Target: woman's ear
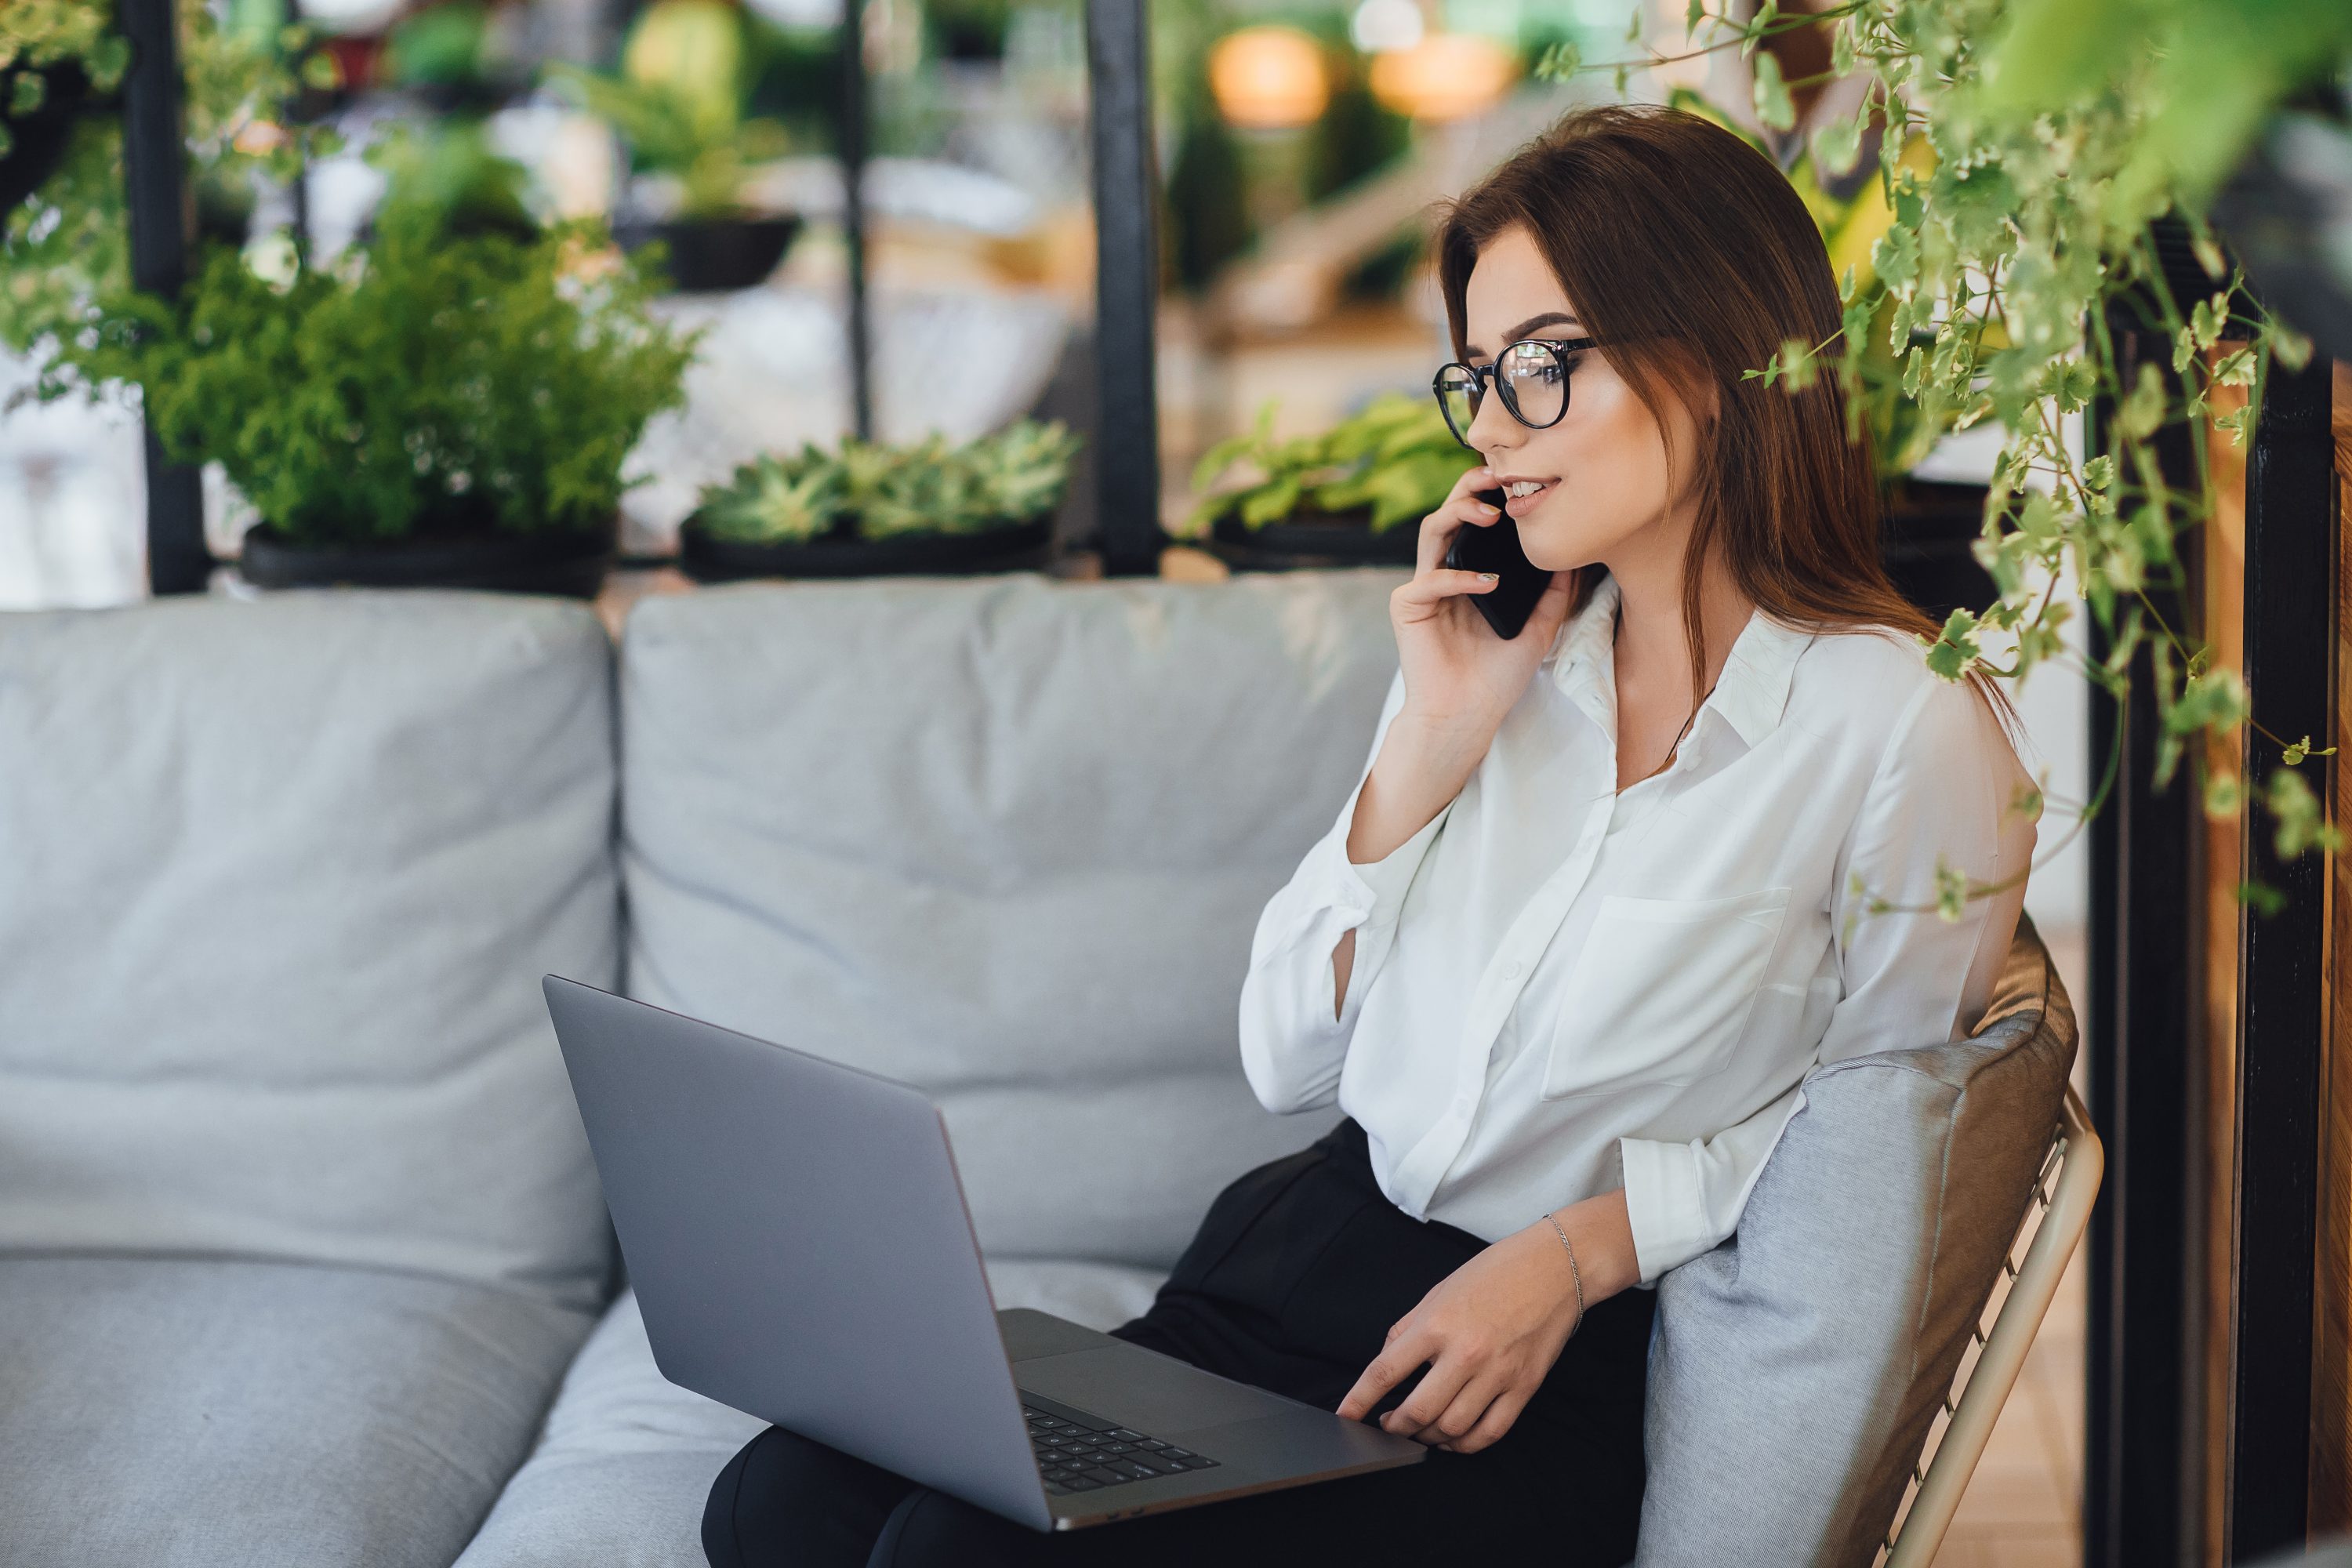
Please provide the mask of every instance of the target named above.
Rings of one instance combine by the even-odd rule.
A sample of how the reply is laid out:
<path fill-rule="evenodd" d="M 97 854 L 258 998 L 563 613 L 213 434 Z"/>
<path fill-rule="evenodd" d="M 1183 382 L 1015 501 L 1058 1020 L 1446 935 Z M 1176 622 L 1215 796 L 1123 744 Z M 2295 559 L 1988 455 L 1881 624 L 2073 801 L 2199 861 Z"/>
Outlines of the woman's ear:
<path fill-rule="evenodd" d="M 1721 417 L 1721 389 L 1713 376 L 1702 375 L 1696 378 L 1696 395 L 1690 405 L 1695 423 L 1704 437 L 1712 438 L 1716 433 Z"/>

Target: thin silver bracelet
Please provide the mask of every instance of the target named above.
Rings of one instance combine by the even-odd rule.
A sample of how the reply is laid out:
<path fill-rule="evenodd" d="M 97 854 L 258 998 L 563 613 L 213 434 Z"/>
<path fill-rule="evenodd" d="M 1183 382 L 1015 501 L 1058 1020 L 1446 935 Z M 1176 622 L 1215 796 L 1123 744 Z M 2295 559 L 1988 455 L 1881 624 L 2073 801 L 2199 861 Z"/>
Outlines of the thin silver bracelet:
<path fill-rule="evenodd" d="M 1577 1306 L 1577 1315 L 1568 1336 L 1571 1339 L 1580 1327 L 1585 1311 L 1584 1293 L 1581 1283 L 1580 1271 L 1572 1245 L 1554 1215 L 1548 1212 L 1544 1216 L 1551 1225 L 1567 1252 L 1574 1283 Z"/>

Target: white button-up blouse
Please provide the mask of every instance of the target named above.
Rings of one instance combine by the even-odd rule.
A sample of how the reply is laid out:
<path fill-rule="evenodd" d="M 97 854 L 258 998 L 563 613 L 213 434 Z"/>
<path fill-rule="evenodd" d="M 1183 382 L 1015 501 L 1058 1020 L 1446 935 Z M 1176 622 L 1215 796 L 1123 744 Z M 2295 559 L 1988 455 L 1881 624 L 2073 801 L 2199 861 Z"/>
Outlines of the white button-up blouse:
<path fill-rule="evenodd" d="M 1365 1128 L 1379 1184 L 1400 1209 L 1496 1240 L 1555 1208 L 1622 1186 L 1644 1283 L 1730 1236 L 1758 1173 L 1802 1100 L 1801 1081 L 1816 1062 L 1963 1037 L 1983 1011 L 2014 932 L 2034 841 L 2037 798 L 2000 722 L 1976 691 L 1932 677 L 1909 637 L 1880 631 L 1811 635 L 1753 616 L 1667 770 L 1619 793 L 1615 786 L 1614 584 L 1605 579 L 1566 626 L 1456 799 L 1382 861 L 1356 866 L 1345 850 L 1361 784 L 1259 920 L 1241 1001 L 1241 1054 L 1257 1098 L 1276 1112 L 1338 1105 Z M 1956 873 L 2001 890 L 1968 900 L 1956 921 L 1935 911 L 1939 883 Z M 1349 928 L 1358 931 L 1348 994 L 1335 1014 L 1333 948 Z M 1370 756 L 1403 702 L 1402 674 L 1390 689 Z"/>

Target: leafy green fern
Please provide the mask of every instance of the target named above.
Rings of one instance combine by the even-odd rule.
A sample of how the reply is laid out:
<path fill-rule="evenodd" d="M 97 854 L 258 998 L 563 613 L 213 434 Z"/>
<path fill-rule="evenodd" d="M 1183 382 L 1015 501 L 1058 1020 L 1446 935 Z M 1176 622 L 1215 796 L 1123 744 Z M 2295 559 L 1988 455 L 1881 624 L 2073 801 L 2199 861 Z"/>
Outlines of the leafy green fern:
<path fill-rule="evenodd" d="M 49 395 L 114 382 L 140 386 L 151 426 L 177 459 L 220 461 L 268 524 L 294 541 L 396 540 L 421 531 L 540 531 L 592 528 L 611 521 L 623 489 L 622 463 L 653 414 L 678 405 L 692 346 L 649 315 L 655 283 L 640 269 L 611 264 L 600 231 L 575 226 L 529 243 L 501 235 L 451 236 L 426 223 L 389 222 L 369 247 L 335 270 L 305 269 L 282 289 L 257 275 L 236 252 L 216 248 L 176 303 L 123 293 L 106 303 L 90 331 L 61 344 L 43 388 Z"/>

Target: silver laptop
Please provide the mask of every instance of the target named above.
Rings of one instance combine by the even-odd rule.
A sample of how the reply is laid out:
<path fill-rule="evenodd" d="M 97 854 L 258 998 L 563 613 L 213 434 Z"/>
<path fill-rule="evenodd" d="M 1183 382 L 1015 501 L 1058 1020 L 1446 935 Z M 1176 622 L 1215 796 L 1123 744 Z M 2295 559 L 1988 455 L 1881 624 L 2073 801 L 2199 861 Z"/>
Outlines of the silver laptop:
<path fill-rule="evenodd" d="M 674 1383 L 1037 1530 L 1068 1529 L 1417 1462 L 1423 1447 L 1032 1310 L 995 1310 L 940 1114 L 921 1091 L 846 1067 L 549 975 L 544 992 L 659 1371 Z"/>

